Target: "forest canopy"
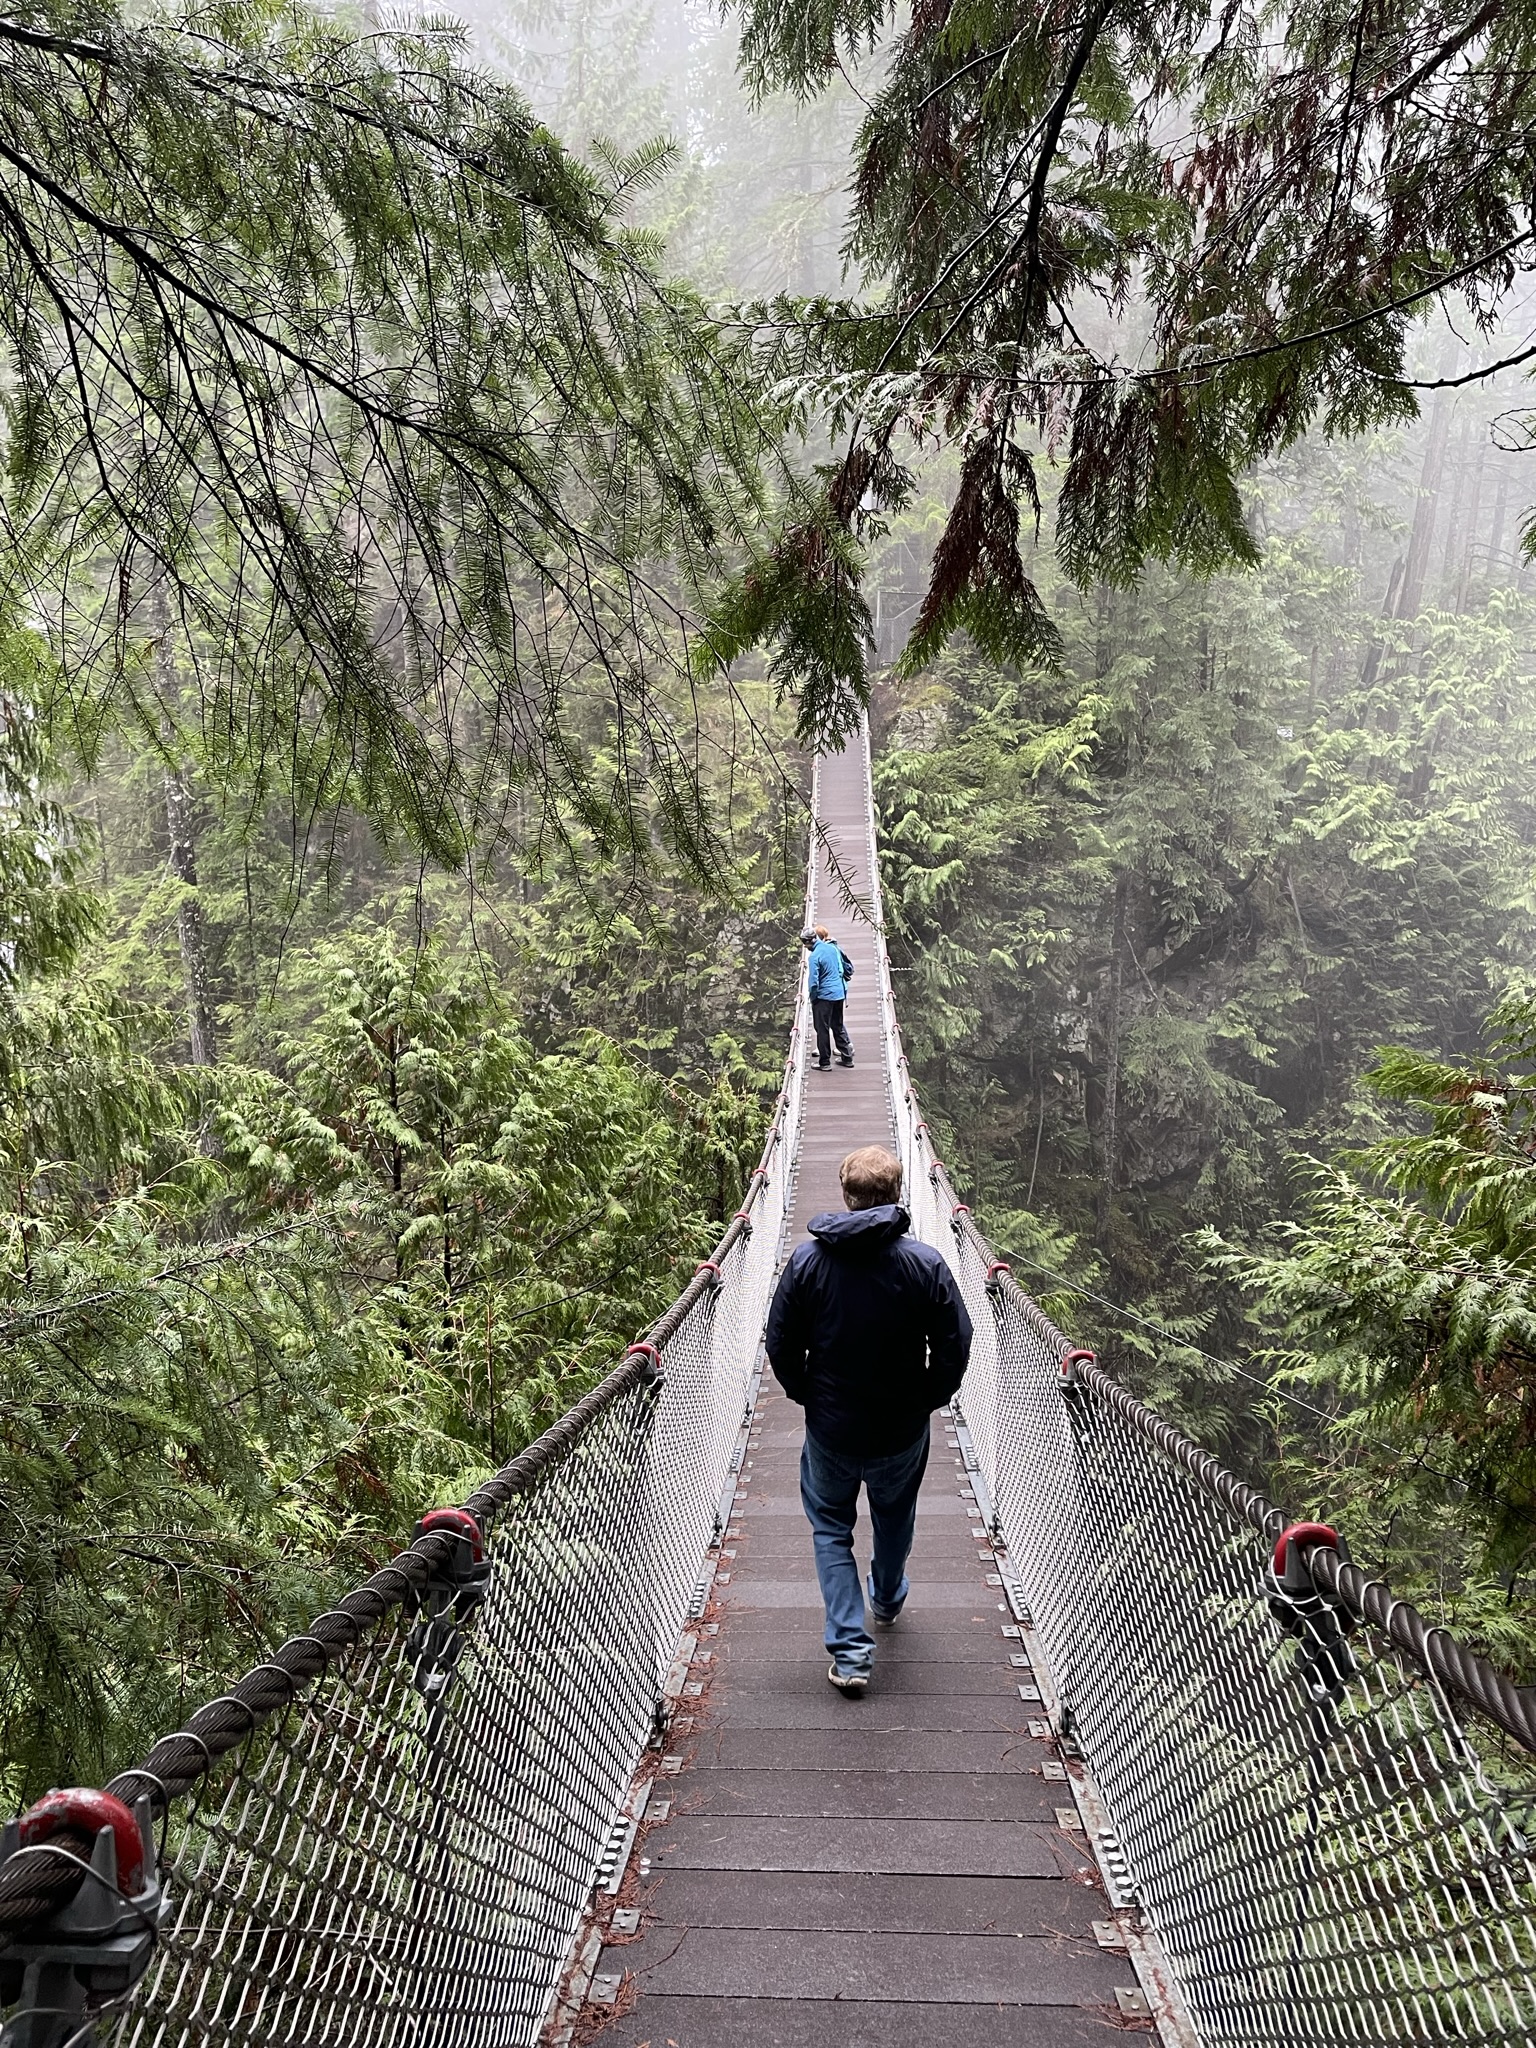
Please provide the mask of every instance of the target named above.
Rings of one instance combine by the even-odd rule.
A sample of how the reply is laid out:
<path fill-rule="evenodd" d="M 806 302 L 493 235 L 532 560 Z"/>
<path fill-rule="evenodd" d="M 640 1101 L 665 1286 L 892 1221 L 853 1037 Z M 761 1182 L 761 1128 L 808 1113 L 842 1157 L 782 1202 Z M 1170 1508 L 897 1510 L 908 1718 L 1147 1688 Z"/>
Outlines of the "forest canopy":
<path fill-rule="evenodd" d="M 637 843 L 632 797 L 641 780 L 660 792 L 676 855 L 705 867 L 712 856 L 674 689 L 694 670 L 726 688 L 707 620 L 725 570 L 742 571 L 796 481 L 780 450 L 787 419 L 750 357 L 624 216 L 670 159 L 664 143 L 584 161 L 564 148 L 511 86 L 469 61 L 461 30 L 425 25 L 369 34 L 276 0 L 167 19 L 54 0 L 0 21 L 0 336 L 8 356 L 6 532 L 0 606 L 55 622 L 74 737 L 88 755 L 111 721 L 196 748 L 208 772 L 237 788 L 282 789 L 303 806 L 350 804 L 437 861 L 454 866 L 502 825 L 514 787 L 568 800 L 606 844 Z M 822 679 L 803 704 L 805 734 L 844 729 L 861 667 L 840 619 L 762 588 L 754 614 L 759 637 L 792 639 L 796 680 Z M 610 709 L 622 741 L 614 765 L 599 773 L 577 737 L 586 701 Z"/>
<path fill-rule="evenodd" d="M 1061 635 L 1029 562 L 1028 531 L 1041 520 L 1046 472 L 1058 561 L 1076 584 L 1130 587 L 1150 561 L 1204 575 L 1258 556 L 1240 484 L 1251 465 L 1281 453 L 1309 430 L 1348 436 L 1414 416 L 1426 378 L 1415 369 L 1413 335 L 1429 310 L 1454 305 L 1482 346 L 1473 377 L 1530 351 L 1499 346 L 1498 312 L 1533 260 L 1532 10 L 1500 0 L 1376 7 L 1365 0 L 1300 0 L 1279 15 L 1263 4 L 1111 4 L 1024 10 L 992 0 L 917 0 L 909 15 L 871 0 L 739 0 L 744 75 L 756 93 L 820 94 L 862 60 L 873 85 L 852 155 L 847 250 L 863 287 L 858 297 L 759 308 L 790 364 L 826 393 L 838 454 L 827 470 L 826 515 L 870 537 L 917 489 L 920 450 L 936 439 L 953 450 L 958 469 L 903 659 L 920 669 L 959 627 L 991 660 L 1057 664 Z"/>

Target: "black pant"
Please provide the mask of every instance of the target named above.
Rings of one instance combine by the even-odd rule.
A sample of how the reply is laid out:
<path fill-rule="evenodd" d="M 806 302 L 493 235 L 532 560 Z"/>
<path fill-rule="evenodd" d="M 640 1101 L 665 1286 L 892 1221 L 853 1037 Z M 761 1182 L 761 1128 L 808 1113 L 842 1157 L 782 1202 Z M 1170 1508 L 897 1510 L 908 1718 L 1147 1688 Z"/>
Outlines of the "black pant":
<path fill-rule="evenodd" d="M 844 1002 L 812 998 L 812 1011 L 819 1063 L 824 1066 L 831 1062 L 830 1039 L 835 1037 L 840 1057 L 851 1064 L 853 1057 L 853 1047 L 844 1022 Z"/>

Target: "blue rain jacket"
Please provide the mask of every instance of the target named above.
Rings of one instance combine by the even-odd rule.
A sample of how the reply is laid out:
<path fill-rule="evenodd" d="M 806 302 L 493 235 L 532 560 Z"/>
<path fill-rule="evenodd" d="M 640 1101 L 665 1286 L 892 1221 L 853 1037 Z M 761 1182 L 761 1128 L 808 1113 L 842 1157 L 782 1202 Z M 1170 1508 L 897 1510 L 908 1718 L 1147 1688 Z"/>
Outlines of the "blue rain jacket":
<path fill-rule="evenodd" d="M 951 1268 L 937 1250 L 909 1236 L 910 1218 L 903 1205 L 891 1203 L 860 1211 L 820 1213 L 810 1221 L 811 1238 L 792 1253 L 778 1284 L 768 1316 L 765 1345 L 772 1369 L 790 1398 L 805 1407 L 807 1428 L 819 1442 L 852 1456 L 878 1457 L 904 1450 L 926 1429 L 930 1412 L 952 1399 L 964 1374 L 974 1332 Z"/>
<path fill-rule="evenodd" d="M 842 969 L 840 950 L 834 940 L 820 940 L 809 955 L 809 992 L 812 1000 L 844 1001 L 847 991 Z"/>

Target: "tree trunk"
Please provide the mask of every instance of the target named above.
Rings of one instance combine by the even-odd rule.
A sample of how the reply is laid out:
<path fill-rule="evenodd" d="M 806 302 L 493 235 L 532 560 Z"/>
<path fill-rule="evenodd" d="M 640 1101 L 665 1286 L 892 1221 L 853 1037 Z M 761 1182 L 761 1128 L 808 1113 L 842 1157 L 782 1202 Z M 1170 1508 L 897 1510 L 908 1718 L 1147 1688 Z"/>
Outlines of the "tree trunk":
<path fill-rule="evenodd" d="M 1107 1250 L 1112 1227 L 1112 1204 L 1118 1169 L 1118 1090 L 1120 1074 L 1120 1035 L 1128 885 L 1128 877 L 1122 870 L 1115 883 L 1108 1009 L 1106 1021 L 1106 1060 L 1102 1136 L 1102 1178 L 1099 1204 L 1100 1242 Z"/>
<path fill-rule="evenodd" d="M 1374 682 L 1378 673 L 1383 652 L 1383 641 L 1374 635 L 1367 649 L 1361 677 L 1363 686 L 1369 688 Z M 1381 615 L 1385 619 L 1392 618 L 1404 560 L 1399 556 L 1394 562 L 1390 575 Z"/>
<path fill-rule="evenodd" d="M 1508 474 L 1505 466 L 1500 463 L 1497 483 L 1492 524 L 1488 548 L 1488 574 L 1490 586 L 1494 586 L 1497 579 L 1503 581 L 1503 540 L 1507 506 Z"/>
<path fill-rule="evenodd" d="M 1467 507 L 1470 481 L 1469 447 L 1470 421 L 1464 411 L 1459 427 L 1448 479 L 1446 532 L 1442 554 L 1440 587 L 1442 599 L 1457 608 L 1455 596 L 1459 586 L 1459 566 L 1463 546 L 1464 516 Z"/>
<path fill-rule="evenodd" d="M 192 1060 L 195 1065 L 214 1065 L 217 1055 L 211 1000 L 207 942 L 198 885 L 192 799 L 183 771 L 166 768 L 164 779 L 166 810 L 170 844 L 169 865 L 184 889 L 178 912 L 178 933 L 186 992 Z"/>
<path fill-rule="evenodd" d="M 167 766 L 163 777 L 169 845 L 169 867 L 184 888 L 178 911 L 178 934 L 186 993 L 192 1063 L 199 1066 L 215 1064 L 217 1055 L 210 991 L 207 939 L 198 887 L 194 809 L 185 770 Z M 162 701 L 169 707 L 175 696 L 172 648 L 172 628 L 163 581 L 153 589 L 151 600 L 155 637 L 155 663 Z"/>
<path fill-rule="evenodd" d="M 1455 608 L 1458 613 L 1465 611 L 1470 587 L 1475 575 L 1475 561 L 1483 507 L 1486 466 L 1486 444 L 1480 443 L 1471 481 L 1467 515 L 1464 525 L 1464 536 L 1455 591 Z"/>
<path fill-rule="evenodd" d="M 1415 504 L 1404 573 L 1398 597 L 1397 618 L 1412 619 L 1421 611 L 1443 477 L 1451 410 L 1446 392 L 1437 393 L 1431 412 L 1430 426 Z"/>

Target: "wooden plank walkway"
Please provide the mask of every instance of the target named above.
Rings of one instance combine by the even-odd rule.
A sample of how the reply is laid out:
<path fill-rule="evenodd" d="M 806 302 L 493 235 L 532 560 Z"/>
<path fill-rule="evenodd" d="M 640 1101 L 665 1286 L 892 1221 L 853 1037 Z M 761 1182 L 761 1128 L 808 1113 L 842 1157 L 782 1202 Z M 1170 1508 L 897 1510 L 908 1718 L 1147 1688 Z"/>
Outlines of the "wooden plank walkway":
<path fill-rule="evenodd" d="M 598 1971 L 630 1976 L 620 2015 L 597 2038 L 605 2048 L 1076 2048 L 1121 2028 L 1114 1987 L 1135 1983 L 1127 1958 L 1099 1950 L 1091 1923 L 1108 1912 L 1081 1840 L 1057 1822 L 1071 1791 L 1042 1774 L 1051 1747 L 1031 1736 L 1011 1639 L 954 1435 L 940 1414 L 920 1505 L 910 1598 L 900 1623 L 879 1637 L 874 1681 L 864 1700 L 847 1700 L 829 1686 L 810 1536 L 797 1495 L 802 1416 L 769 1379 L 756 1415 L 716 1591 L 691 1677 L 704 1688 L 674 1733 L 682 1770 L 657 1788 L 672 1801 L 669 1820 L 645 1834 L 650 1867 L 638 1936 L 605 1949 Z M 856 963 L 847 1015 L 857 1066 L 809 1073 L 792 1243 L 815 1211 L 841 1206 L 836 1164 L 856 1144 L 889 1141 L 891 1120 L 877 1038 L 878 983 L 872 934 L 823 883 L 820 915 Z M 822 814 L 857 890 L 867 889 L 864 764 L 858 747 L 822 766 Z"/>

